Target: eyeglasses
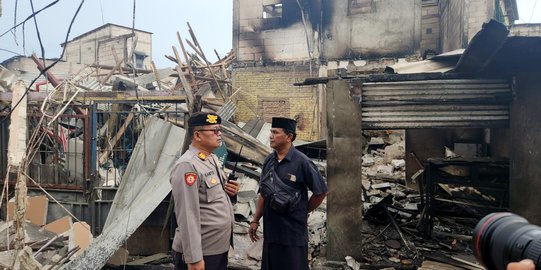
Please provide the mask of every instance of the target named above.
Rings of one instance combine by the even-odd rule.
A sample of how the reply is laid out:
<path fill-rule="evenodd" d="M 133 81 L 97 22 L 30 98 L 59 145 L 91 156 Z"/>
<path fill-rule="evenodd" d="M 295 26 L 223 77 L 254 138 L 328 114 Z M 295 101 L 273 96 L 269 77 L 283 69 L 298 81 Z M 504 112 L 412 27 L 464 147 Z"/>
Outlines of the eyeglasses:
<path fill-rule="evenodd" d="M 219 127 L 216 127 L 212 129 L 200 129 L 195 131 L 210 131 L 214 132 L 215 135 L 217 135 L 223 130 Z"/>

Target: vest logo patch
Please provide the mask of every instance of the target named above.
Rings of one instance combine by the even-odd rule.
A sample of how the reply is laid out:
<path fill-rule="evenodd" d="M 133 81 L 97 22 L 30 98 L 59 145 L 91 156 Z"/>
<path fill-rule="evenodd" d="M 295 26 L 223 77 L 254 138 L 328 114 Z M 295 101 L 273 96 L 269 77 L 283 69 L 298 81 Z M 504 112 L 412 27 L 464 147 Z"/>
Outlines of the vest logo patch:
<path fill-rule="evenodd" d="M 297 180 L 295 175 L 292 174 L 288 174 L 289 178 L 290 181 L 295 182 L 297 181 L 295 180 Z"/>

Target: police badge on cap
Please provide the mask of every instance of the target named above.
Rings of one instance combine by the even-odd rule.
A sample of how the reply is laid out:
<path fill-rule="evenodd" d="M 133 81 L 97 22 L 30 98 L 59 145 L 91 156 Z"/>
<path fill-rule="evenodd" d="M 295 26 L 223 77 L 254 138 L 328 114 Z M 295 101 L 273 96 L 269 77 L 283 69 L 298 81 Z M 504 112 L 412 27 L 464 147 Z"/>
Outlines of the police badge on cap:
<path fill-rule="evenodd" d="M 293 133 L 296 133 L 296 121 L 292 119 L 280 117 L 273 117 L 272 119 L 272 123 L 271 127 L 274 128 L 283 128 L 283 129 Z"/>
<path fill-rule="evenodd" d="M 194 113 L 189 119 L 187 124 L 191 127 L 208 125 L 221 124 L 221 119 L 217 114 L 213 113 L 207 113 L 197 112 L 199 113 Z"/>

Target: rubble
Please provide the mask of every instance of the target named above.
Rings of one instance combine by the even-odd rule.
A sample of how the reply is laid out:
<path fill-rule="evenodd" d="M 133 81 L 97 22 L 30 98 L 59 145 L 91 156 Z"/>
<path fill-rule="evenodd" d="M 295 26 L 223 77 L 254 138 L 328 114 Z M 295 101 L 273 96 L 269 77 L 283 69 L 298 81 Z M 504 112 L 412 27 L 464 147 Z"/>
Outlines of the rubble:
<path fill-rule="evenodd" d="M 13 269 L 46 269 L 58 264 L 68 259 L 78 251 L 84 248 L 77 246 L 69 248 L 70 243 L 77 241 L 76 239 L 81 232 L 70 229 L 69 235 L 58 234 L 47 230 L 29 222 L 24 222 L 23 227 L 25 234 L 25 247 L 19 254 L 16 261 L 13 261 L 15 255 L 18 251 L 13 249 L 15 237 L 15 227 L 12 221 L 7 223 L 2 223 L 0 233 L 0 266 L 11 270 L 11 264 L 14 264 Z M 86 227 L 82 227 L 83 233 L 93 237 L 88 230 L 90 226 L 86 225 Z M 9 238 L 10 242 L 9 248 L 6 244 Z"/>
<path fill-rule="evenodd" d="M 379 148 L 368 147 L 363 156 L 363 160 L 375 160 L 371 166 L 364 165 L 362 184 L 363 190 L 365 220 L 361 232 L 366 240 L 361 245 L 364 256 L 361 261 L 356 261 L 352 258 L 344 258 L 352 269 L 362 269 L 367 266 L 373 269 L 483 269 L 476 261 L 472 254 L 470 245 L 471 239 L 471 232 L 479 217 L 485 215 L 483 209 L 496 201 L 494 197 L 487 195 L 472 187 L 446 185 L 440 184 L 441 192 L 436 199 L 439 203 L 434 211 L 443 213 L 435 217 L 432 238 L 426 238 L 423 231 L 423 214 L 426 210 L 422 202 L 422 197 L 419 191 L 406 186 L 404 153 L 404 142 L 399 132 L 389 134 L 371 134 L 382 137 L 386 144 L 377 146 Z M 442 171 L 455 175 L 464 175 L 463 168 L 456 169 L 450 168 Z M 419 182 L 422 177 L 424 170 L 420 169 L 415 177 Z M 484 201 L 477 204 L 471 201 Z"/>
<path fill-rule="evenodd" d="M 184 116 L 195 111 L 211 111 L 219 113 L 223 119 L 222 125 L 223 137 L 230 156 L 236 155 L 235 165 L 230 161 L 223 160 L 228 171 L 234 166 L 241 184 L 235 209 L 234 241 L 235 249 L 229 253 L 230 269 L 260 269 L 263 239 L 252 243 L 247 232 L 257 204 L 258 180 L 264 158 L 272 152 L 268 144 L 270 125 L 258 118 L 243 125 L 232 120 L 236 108 L 232 97 L 242 89 L 231 89 L 230 66 L 235 56 L 233 52 L 213 63 L 207 60 L 192 32 L 192 41 L 178 38 L 182 55 L 174 48 L 174 56 L 167 56 L 177 67 L 150 71 L 122 68 L 120 59 L 115 66 L 87 66 L 73 77 L 62 82 L 49 81 L 57 87 L 46 99 L 42 108 L 28 105 L 33 113 L 46 116 L 48 123 L 30 123 L 48 140 L 32 141 L 32 146 L 56 150 L 53 154 L 43 153 L 29 160 L 30 173 L 55 167 L 55 173 L 65 175 L 68 183 L 77 183 L 84 194 L 97 201 L 108 200 L 104 194 L 107 188 L 117 189 L 107 220 L 98 237 L 93 237 L 89 225 L 83 221 L 74 221 L 70 215 L 47 223 L 48 196 L 29 197 L 23 228 L 25 246 L 18 255 L 13 250 L 16 238 L 12 215 L 17 212 L 13 202 L 7 204 L 8 221 L 0 226 L 0 266 L 9 268 L 12 264 L 25 269 L 55 267 L 85 269 L 97 269 L 108 263 L 112 265 L 143 265 L 151 263 L 169 263 L 169 255 L 162 253 L 135 259 L 123 245 L 134 232 L 167 196 L 170 187 L 168 181 L 171 162 L 179 156 L 185 134 L 184 129 Z M 427 210 L 420 193 L 405 184 L 405 143 L 402 132 L 386 131 L 379 136 L 371 136 L 362 158 L 363 171 L 361 176 L 365 218 L 360 232 L 367 239 L 360 245 L 365 255 L 358 261 L 351 257 L 344 258 L 346 263 L 325 262 L 336 269 L 389 268 L 412 269 L 456 269 L 450 267 L 479 268 L 472 259 L 469 235 L 477 216 L 481 214 L 480 205 L 466 201 L 473 198 L 485 202 L 496 202 L 495 198 L 478 190 L 441 184 L 436 187 L 444 193 L 436 198 L 438 211 L 460 213 L 458 217 L 446 215 L 435 218 L 433 238 L 429 240 L 422 238 L 422 229 L 425 225 L 424 214 Z M 326 201 L 308 217 L 308 256 L 314 268 L 319 267 L 326 254 L 327 232 L 326 215 Z M 18 83 L 14 74 L 1 70 L 0 75 L 0 91 L 7 92 Z M 89 174 L 80 168 L 88 169 L 92 163 L 88 156 L 96 157 L 96 189 L 87 189 Z M 96 113 L 95 138 L 90 139 L 83 136 L 90 124 L 85 122 L 89 113 Z M 459 167 L 448 166 L 442 171 L 453 176 L 468 176 L 469 172 Z M 425 169 L 420 168 L 411 179 L 421 182 Z M 325 161 L 313 160 L 325 176 Z M 194 50 L 193 54 L 186 53 L 184 41 Z M 447 155 L 454 158 L 459 157 L 446 148 Z M 38 184 L 59 184 L 40 180 Z M 257 232 L 262 236 L 263 221 Z M 70 115 L 71 119 L 59 118 L 60 115 Z M 24 152 L 19 144 L 19 156 Z M 25 89 L 19 86 L 19 95 Z M 112 104 L 99 103 L 105 100 Z M 458 258 L 465 253 L 467 258 Z"/>

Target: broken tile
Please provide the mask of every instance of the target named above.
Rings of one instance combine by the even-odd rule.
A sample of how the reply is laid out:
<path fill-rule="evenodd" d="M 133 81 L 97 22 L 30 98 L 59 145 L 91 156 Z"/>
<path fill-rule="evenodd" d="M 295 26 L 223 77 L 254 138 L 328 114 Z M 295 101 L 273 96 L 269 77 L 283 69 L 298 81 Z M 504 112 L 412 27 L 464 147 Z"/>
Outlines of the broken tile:
<path fill-rule="evenodd" d="M 74 256 L 80 255 L 93 241 L 93 237 L 91 232 L 90 227 L 87 223 L 83 221 L 84 222 L 77 222 L 73 223 L 72 230 L 70 231 L 69 242 L 69 250 L 76 248 L 74 247 L 79 247 L 80 249 Z"/>
<path fill-rule="evenodd" d="M 69 236 L 69 232 L 72 227 L 72 219 L 69 215 L 64 217 L 56 220 L 43 226 L 43 228 L 51 232 L 53 232 L 60 235 L 63 234 L 67 233 Z"/>
<path fill-rule="evenodd" d="M 26 209 L 25 218 L 34 224 L 42 226 L 46 224 L 47 215 L 48 209 L 48 198 L 44 195 L 39 196 L 27 197 L 27 205 Z M 10 201 L 8 204 L 8 220 L 13 220 L 14 211 L 15 203 Z"/>

